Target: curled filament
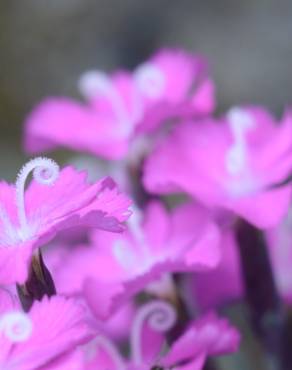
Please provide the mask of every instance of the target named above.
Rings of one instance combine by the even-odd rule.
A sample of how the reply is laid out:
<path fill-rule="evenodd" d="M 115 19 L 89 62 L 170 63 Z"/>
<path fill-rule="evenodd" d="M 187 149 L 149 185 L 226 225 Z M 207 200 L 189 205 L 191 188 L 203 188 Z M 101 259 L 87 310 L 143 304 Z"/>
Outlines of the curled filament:
<path fill-rule="evenodd" d="M 24 235 L 29 234 L 29 227 L 28 225 L 25 207 L 25 184 L 29 175 L 33 170 L 33 176 L 35 181 L 41 184 L 48 186 L 53 185 L 56 181 L 59 175 L 59 167 L 56 162 L 47 158 L 39 157 L 34 159 L 33 159 L 24 165 L 20 171 L 17 177 L 16 184 L 16 201 L 19 220 L 21 230 Z"/>
<path fill-rule="evenodd" d="M 135 365 L 140 365 L 143 363 L 142 346 L 141 340 L 142 342 L 143 327 L 147 321 L 152 329 L 158 332 L 164 332 L 170 329 L 174 324 L 176 320 L 176 312 L 172 305 L 166 302 L 162 301 L 153 301 L 141 307 L 134 320 L 131 333 L 131 344 L 132 360 Z"/>
<path fill-rule="evenodd" d="M 20 342 L 26 341 L 31 335 L 33 328 L 32 322 L 28 315 L 22 312 L 15 311 L 6 313 L 0 317 L 0 332 L 4 334 L 10 341 L 15 343 Z"/>

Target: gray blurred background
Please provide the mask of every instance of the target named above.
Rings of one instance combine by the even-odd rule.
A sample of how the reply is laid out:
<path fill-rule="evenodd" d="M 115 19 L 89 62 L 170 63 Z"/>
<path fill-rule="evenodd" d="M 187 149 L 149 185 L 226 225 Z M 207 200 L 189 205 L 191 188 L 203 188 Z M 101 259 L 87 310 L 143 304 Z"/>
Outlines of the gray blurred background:
<path fill-rule="evenodd" d="M 146 1 L 132 0 L 1 0 L 0 5 L 0 161 L 1 177 L 13 178 L 16 170 L 24 160 L 20 144 L 22 124 L 25 115 L 39 100 L 48 95 L 60 95 L 65 94 L 73 96 L 77 94 L 76 81 L 80 73 L 88 68 L 97 67 L 109 70 L 119 65 L 131 68 L 161 46 L 179 46 L 205 54 L 209 59 L 212 72 L 218 87 L 219 111 L 234 103 L 251 102 L 265 104 L 278 115 L 292 100 L 292 2 L 283 0 L 207 0 L 203 1 L 187 0 L 150 0 Z"/>
<path fill-rule="evenodd" d="M 205 54 L 209 58 L 211 70 L 217 85 L 218 112 L 233 104 L 252 102 L 267 105 L 277 116 L 292 100 L 292 0 L 206 0 L 202 1 L 188 0 L 24 0 L 0 0 L 0 177 L 13 180 L 17 171 L 26 158 L 21 149 L 22 124 L 25 116 L 37 102 L 47 95 L 62 95 L 77 96 L 76 81 L 81 72 L 89 68 L 102 68 L 109 70 L 118 66 L 133 67 L 161 46 L 177 46 Z M 258 370 L 267 367 L 254 361 L 257 356 L 253 356 L 252 365 L 244 361 L 243 351 L 236 358 L 227 360 L 231 369 Z M 244 342 L 243 349 L 249 346 L 249 351 L 257 351 L 257 345 L 250 340 Z M 240 310 L 235 310 L 236 321 L 246 331 L 246 322 L 241 321 Z"/>

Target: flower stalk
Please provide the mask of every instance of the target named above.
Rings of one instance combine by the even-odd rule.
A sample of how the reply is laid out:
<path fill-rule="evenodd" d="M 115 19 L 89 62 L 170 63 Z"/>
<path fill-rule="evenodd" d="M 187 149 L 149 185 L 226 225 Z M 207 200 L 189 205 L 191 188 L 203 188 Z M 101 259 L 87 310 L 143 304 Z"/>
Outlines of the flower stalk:
<path fill-rule="evenodd" d="M 241 261 L 242 275 L 245 286 L 245 293 L 251 317 L 253 327 L 264 348 L 270 363 L 274 369 L 279 369 L 281 354 L 281 346 L 283 335 L 285 313 L 283 305 L 277 290 L 274 278 L 266 243 L 262 234 L 259 230 L 244 220 L 240 220 L 237 225 L 236 235 L 239 247 Z"/>

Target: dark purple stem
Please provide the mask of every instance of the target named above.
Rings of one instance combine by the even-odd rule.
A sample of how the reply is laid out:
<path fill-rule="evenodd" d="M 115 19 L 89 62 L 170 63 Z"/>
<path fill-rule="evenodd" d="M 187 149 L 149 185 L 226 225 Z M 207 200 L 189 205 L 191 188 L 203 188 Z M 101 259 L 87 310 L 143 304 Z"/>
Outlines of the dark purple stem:
<path fill-rule="evenodd" d="M 282 343 L 282 347 L 281 366 L 281 370 L 290 370 L 292 367 L 292 313 L 291 311 L 287 313 L 285 320 L 283 332 Z"/>
<path fill-rule="evenodd" d="M 273 363 L 275 369 L 280 369 L 282 353 L 282 344 L 284 329 L 285 311 L 277 290 L 266 244 L 262 233 L 252 225 L 241 219 L 238 223 L 236 233 L 241 259 L 242 274 L 245 286 L 245 293 L 251 316 L 253 327 L 265 349 L 270 363 Z"/>
<path fill-rule="evenodd" d="M 135 201 L 135 204 L 139 206 L 142 209 L 146 206 L 149 201 L 155 199 L 159 199 L 159 197 L 153 194 L 148 193 L 144 187 L 142 182 L 143 168 L 143 161 L 142 161 L 139 166 L 128 166 L 128 172 L 129 176 L 128 176 L 131 182 L 131 193 Z"/>
<path fill-rule="evenodd" d="M 203 370 L 215 370 L 217 369 L 213 361 L 211 360 L 207 360 L 206 364 L 204 366 Z"/>

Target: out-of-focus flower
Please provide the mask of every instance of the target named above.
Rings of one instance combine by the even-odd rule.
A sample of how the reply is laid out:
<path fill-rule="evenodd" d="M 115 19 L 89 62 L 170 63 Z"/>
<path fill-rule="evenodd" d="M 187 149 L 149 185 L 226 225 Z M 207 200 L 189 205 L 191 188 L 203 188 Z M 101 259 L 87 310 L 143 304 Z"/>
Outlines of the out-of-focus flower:
<path fill-rule="evenodd" d="M 206 209 L 192 203 L 180 206 L 169 213 L 161 203 L 157 201 L 149 202 L 143 217 L 138 211 L 134 212 L 129 222 L 129 229 L 122 234 L 117 235 L 100 231 L 94 234 L 93 244 L 97 247 L 82 246 L 71 250 L 64 257 L 60 256 L 63 264 L 53 271 L 58 292 L 70 294 L 84 290 L 86 298 L 95 313 L 102 317 L 107 316 L 134 294 L 144 289 L 150 283 L 172 272 L 200 271 L 213 268 L 217 265 L 220 259 L 220 232 L 217 226 Z"/>
<path fill-rule="evenodd" d="M 276 283 L 279 291 L 285 302 L 291 305 L 292 303 L 292 271 L 291 269 L 292 259 L 292 210 L 290 206 L 290 209 L 288 215 L 277 227 L 267 230 L 265 234 L 269 249 L 270 256 L 274 273 Z"/>
<path fill-rule="evenodd" d="M 110 245 L 108 237 L 103 233 L 96 233 L 96 241 L 100 248 L 104 245 L 102 256 L 113 265 L 112 270 L 116 271 L 108 278 L 105 271 L 98 276 L 87 278 L 84 285 L 84 293 L 88 303 L 97 316 L 103 317 L 108 315 L 133 295 L 145 289 L 153 293 L 153 283 L 160 280 L 162 284 L 160 295 L 172 288 L 167 278 L 169 273 L 176 272 L 202 271 L 213 268 L 218 264 L 221 255 L 219 243 L 220 239 L 220 230 L 210 217 L 209 212 L 202 208 L 193 204 L 182 205 L 168 214 L 162 204 L 154 202 L 149 204 L 146 210 L 144 220 L 138 218 L 131 220 L 130 231 L 124 239 L 116 238 L 112 239 L 111 248 L 105 248 Z M 100 298 L 105 304 L 101 307 L 98 303 Z"/>
<path fill-rule="evenodd" d="M 96 339 L 79 351 L 79 370 L 93 370 L 97 369 L 104 370 L 148 370 L 154 368 L 173 368 L 179 370 L 201 370 L 207 357 L 228 354 L 234 352 L 238 349 L 240 338 L 238 331 L 233 327 L 229 323 L 226 319 L 221 319 L 214 314 L 209 314 L 196 321 L 190 323 L 189 327 L 168 349 L 165 345 L 165 332 L 171 328 L 175 322 L 176 316 L 174 309 L 170 304 L 162 301 L 153 301 L 143 306 L 138 312 L 133 322 L 131 330 L 130 341 L 131 356 L 128 360 L 122 357 L 117 348 L 108 338 L 101 336 L 97 336 Z"/>
<path fill-rule="evenodd" d="M 214 107 L 214 86 L 207 74 L 206 62 L 202 58 L 180 50 L 165 49 L 157 53 L 144 63 L 140 65 L 132 72 L 122 70 L 109 75 L 100 71 L 88 71 L 81 78 L 79 84 L 80 89 L 87 101 L 86 105 L 68 98 L 50 98 L 44 101 L 32 111 L 26 121 L 25 127 L 24 144 L 26 151 L 33 153 L 52 149 L 57 146 L 64 146 L 75 150 L 89 152 L 110 159 L 121 159 L 128 154 L 130 145 L 134 143 L 135 151 L 145 149 L 145 141 L 137 138 L 139 134 L 152 132 L 168 119 L 194 116 L 210 113 Z"/>
<path fill-rule="evenodd" d="M 233 230 L 223 232 L 222 237 L 221 259 L 217 266 L 212 270 L 196 274 L 185 282 L 186 295 L 193 297 L 192 304 L 198 309 L 204 311 L 225 306 L 233 301 L 238 301 L 244 299 L 244 286 L 240 262 L 239 249 L 234 234 Z M 291 210 L 288 216 L 277 227 L 267 230 L 264 234 L 273 271 L 276 284 L 280 295 L 285 303 L 291 304 L 292 300 L 292 275 L 291 271 L 292 253 Z"/>
<path fill-rule="evenodd" d="M 156 193 L 170 193 L 176 191 L 184 191 L 197 198 L 209 206 L 227 209 L 237 214 L 259 228 L 265 228 L 273 226 L 280 222 L 287 211 L 291 196 L 291 185 L 273 188 L 275 184 L 282 182 L 290 174 L 292 166 L 292 118 L 291 111 L 287 113 L 279 124 L 264 109 L 257 107 L 232 108 L 225 117 L 218 121 L 210 118 L 185 123 L 177 126 L 173 132 L 154 150 L 146 162 L 144 177 L 144 184 L 148 191 Z"/>
<path fill-rule="evenodd" d="M 98 251 L 98 246 L 85 244 L 76 246 L 65 244 L 61 245 L 59 242 L 55 242 L 44 250 L 43 253 L 47 265 L 54 278 L 55 285 L 58 292 L 67 296 L 77 296 L 85 302 L 82 295 L 84 283 L 88 277 L 95 276 L 99 278 L 105 271 L 107 279 L 111 279 L 112 274 L 115 276 L 116 265 L 111 264 L 110 258 L 103 258 Z M 128 336 L 129 326 L 132 320 L 135 306 L 133 300 L 129 299 L 122 307 L 118 307 L 116 311 L 105 320 L 98 317 L 91 312 L 91 323 L 96 329 L 115 340 L 120 341 L 124 339 Z"/>
<path fill-rule="evenodd" d="M 234 352 L 238 349 L 240 338 L 239 332 L 229 324 L 228 320 L 219 318 L 214 314 L 207 314 L 207 315 L 192 323 L 186 331 L 172 346 L 168 353 L 162 361 L 162 364 L 166 366 L 171 366 L 188 361 L 192 364 L 193 360 L 197 365 L 198 358 L 205 360 L 208 356 L 212 356 L 221 355 Z M 185 369 L 183 366 L 182 367 L 178 367 L 178 369 Z M 189 365 L 188 369 L 193 369 Z"/>
<path fill-rule="evenodd" d="M 73 299 L 68 299 L 56 296 L 49 299 L 45 298 L 40 302 L 35 302 L 29 313 L 22 312 L 15 302 L 13 302 L 5 297 L 6 293 L 0 292 L 0 367 L 4 370 L 21 370 L 42 369 L 45 364 L 49 363 L 60 356 L 71 351 L 75 350 L 76 346 L 85 343 L 91 338 L 93 333 L 87 324 L 86 317 L 86 310 Z"/>
<path fill-rule="evenodd" d="M 192 297 L 191 303 L 196 306 L 194 308 L 204 311 L 224 306 L 227 302 L 231 302 L 242 299 L 244 295 L 244 289 L 240 267 L 240 260 L 238 248 L 233 231 L 223 232 L 222 238 L 221 259 L 217 266 L 212 270 L 196 274 L 185 281 L 185 286 L 188 296 Z"/>
<path fill-rule="evenodd" d="M 91 185 L 86 182 L 86 174 L 75 170 L 71 167 L 67 167 L 60 171 L 56 163 L 46 158 L 36 158 L 25 165 L 20 172 L 15 185 L 11 185 L 4 182 L 0 182 L 0 284 L 24 283 L 28 273 L 28 266 L 33 250 L 52 239 L 58 231 L 75 226 L 84 226 L 119 232 L 123 230 L 122 222 L 126 220 L 130 213 L 128 209 L 130 201 L 127 197 L 119 192 L 115 183 L 110 178 L 106 178 Z M 34 175 L 34 180 L 25 191 L 25 181 L 32 170 Z"/>

